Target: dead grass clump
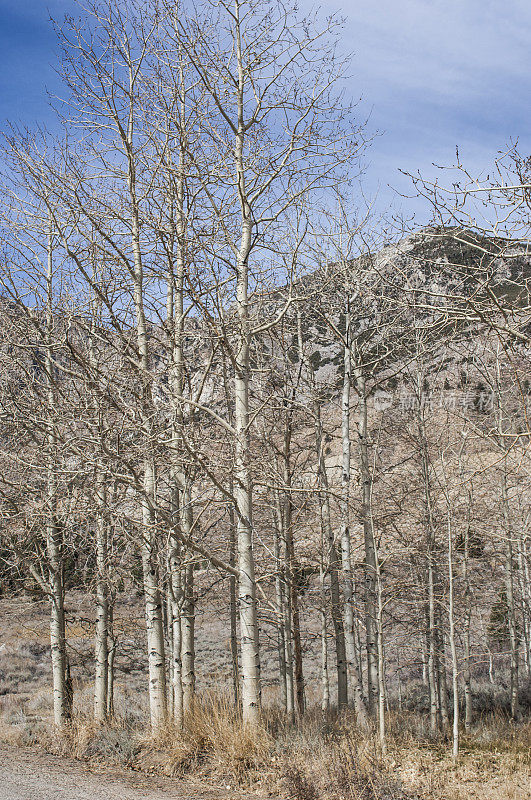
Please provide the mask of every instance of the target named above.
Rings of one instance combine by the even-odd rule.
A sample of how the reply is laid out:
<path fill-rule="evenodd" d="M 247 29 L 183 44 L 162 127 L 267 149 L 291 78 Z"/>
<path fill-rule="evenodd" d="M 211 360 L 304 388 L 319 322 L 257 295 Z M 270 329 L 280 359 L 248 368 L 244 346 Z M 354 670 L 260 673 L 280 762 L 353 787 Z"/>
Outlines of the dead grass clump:
<path fill-rule="evenodd" d="M 12 746 L 29 747 L 36 747 L 48 750 L 52 748 L 53 740 L 53 733 L 45 721 L 27 716 L 21 708 L 6 715 L 0 715 L 0 741 Z"/>
<path fill-rule="evenodd" d="M 307 758 L 311 759 L 318 753 L 328 748 L 332 744 L 341 740 L 346 733 L 353 738 L 357 737 L 361 741 L 361 734 L 358 730 L 354 713 L 350 710 L 343 711 L 339 716 L 334 710 L 323 712 L 318 706 L 306 710 L 304 717 L 295 724 L 287 720 L 285 715 L 266 713 L 265 718 L 267 727 L 276 743 L 277 752 L 282 756 Z"/>
<path fill-rule="evenodd" d="M 392 773 L 388 766 L 378 759 L 367 741 L 361 745 L 357 737 L 347 732 L 343 732 L 338 741 L 330 741 L 328 745 L 322 746 L 317 758 L 312 760 L 302 759 L 295 764 L 287 761 L 283 775 L 285 788 L 291 800 L 377 800 L 413 800 L 419 796 L 406 791 Z"/>
<path fill-rule="evenodd" d="M 499 713 L 490 716 L 488 722 L 469 735 L 462 737 L 462 748 L 465 753 L 504 755 L 516 764 L 531 769 L 531 721 L 515 724 L 504 715 Z"/>
<path fill-rule="evenodd" d="M 294 764 L 286 764 L 283 774 L 285 787 L 288 795 L 291 800 L 318 800 L 319 796 L 319 791 L 316 785 L 314 778 L 305 774 L 301 768 Z"/>
<path fill-rule="evenodd" d="M 335 747 L 327 766 L 327 785 L 325 789 L 326 796 L 335 800 L 412 800 L 418 796 L 405 790 L 389 769 L 389 766 L 380 761 L 374 754 L 370 754 L 366 749 L 362 755 L 357 745 L 350 737 L 346 737 L 339 745 Z"/>
<path fill-rule="evenodd" d="M 65 727 L 62 735 L 57 741 L 61 754 L 70 756 L 79 760 L 128 766 L 132 764 L 138 750 L 137 738 L 134 732 L 126 726 L 115 720 L 104 726 L 98 723 L 84 715 L 76 714 L 69 725 Z"/>
<path fill-rule="evenodd" d="M 226 697 L 206 694 L 198 698 L 182 732 L 172 725 L 167 726 L 155 736 L 143 740 L 137 761 L 141 768 L 159 768 L 166 774 L 172 776 L 181 775 L 194 770 L 230 777 L 239 783 L 250 782 L 271 756 L 274 746 L 273 740 L 264 725 L 254 726 L 246 725 L 232 703 Z"/>

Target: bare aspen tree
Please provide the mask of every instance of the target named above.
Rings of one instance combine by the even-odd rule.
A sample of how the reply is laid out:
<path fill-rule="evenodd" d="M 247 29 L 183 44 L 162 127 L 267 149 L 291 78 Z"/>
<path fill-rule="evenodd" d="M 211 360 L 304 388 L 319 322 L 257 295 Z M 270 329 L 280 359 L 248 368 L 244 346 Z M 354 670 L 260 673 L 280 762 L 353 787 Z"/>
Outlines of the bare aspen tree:
<path fill-rule="evenodd" d="M 282 526 L 280 520 L 281 512 L 279 493 L 275 492 L 275 508 L 273 513 L 274 521 L 274 557 L 276 564 L 275 589 L 275 598 L 278 617 L 277 628 L 277 648 L 279 668 L 279 676 L 281 703 L 286 713 L 291 717 L 293 716 L 293 664 L 288 662 L 285 621 L 285 583 L 283 576 L 281 553 L 281 534 Z"/>
<path fill-rule="evenodd" d="M 179 30 L 182 46 L 211 101 L 212 116 L 205 131 L 211 142 L 210 156 L 205 145 L 196 162 L 215 158 L 215 168 L 198 169 L 225 241 L 227 267 L 234 277 L 235 331 L 230 345 L 233 372 L 235 446 L 234 487 L 238 535 L 238 549 L 242 698 L 244 720 L 255 723 L 260 712 L 259 650 L 252 515 L 253 507 L 250 467 L 250 441 L 251 425 L 249 390 L 251 372 L 249 356 L 252 341 L 263 326 L 252 319 L 249 283 L 255 261 L 257 267 L 267 241 L 297 203 L 319 186 L 324 189 L 350 158 L 348 125 L 344 126 L 344 111 L 331 102 L 341 67 L 335 64 L 330 47 L 330 25 L 322 31 L 297 21 L 293 11 L 278 4 L 265 6 L 255 0 L 219 1 L 213 10 L 201 7 L 202 21 L 183 21 Z M 307 64 L 312 64 L 310 81 Z M 261 154 L 257 162 L 255 147 Z"/>
<path fill-rule="evenodd" d="M 275 424 L 279 429 L 279 443 L 276 449 L 276 469 L 281 486 L 277 494 L 278 508 L 278 519 L 283 547 L 283 559 L 281 573 L 285 587 L 283 628 L 285 647 L 286 677 L 286 690 L 289 714 L 293 714 L 300 719 L 305 711 L 305 686 L 302 657 L 299 579 L 297 572 L 294 514 L 296 509 L 294 502 L 293 493 L 297 479 L 297 469 L 293 451 L 296 434 L 298 413 L 297 401 L 303 388 L 303 361 L 298 357 L 291 368 L 282 373 L 282 385 L 277 391 L 281 412 L 280 418 Z M 282 318 L 271 348 L 279 347 L 283 363 L 289 350 L 288 340 L 294 335 L 292 315 Z M 292 345 L 292 352 L 299 352 L 299 345 Z"/>
<path fill-rule="evenodd" d="M 385 755 L 387 752 L 387 742 L 385 709 L 386 699 L 385 668 L 385 657 L 383 627 L 383 590 L 381 576 L 381 567 L 379 559 L 377 561 L 377 574 L 376 578 L 377 592 L 377 617 L 376 622 L 378 638 L 378 735 L 381 752 Z"/>
<path fill-rule="evenodd" d="M 507 439 L 506 415 L 502 395 L 502 382 L 500 358 L 500 346 L 496 352 L 495 375 L 495 394 L 497 433 L 503 454 L 503 458 L 500 467 L 500 495 L 504 533 L 505 565 L 505 589 L 507 601 L 510 654 L 510 699 L 511 717 L 516 720 L 519 716 L 519 653 L 516 612 L 514 577 L 514 566 L 513 529 L 508 486 L 508 469 L 507 456 L 509 445 Z"/>
<path fill-rule="evenodd" d="M 323 506 L 319 501 L 320 531 L 319 554 L 319 587 L 320 591 L 319 602 L 320 632 L 321 656 L 320 672 L 321 676 L 321 710 L 325 712 L 329 710 L 330 706 L 330 688 L 329 667 L 328 644 L 328 614 L 327 610 L 328 606 L 326 586 L 326 576 L 328 571 L 327 550 L 327 544 L 325 534 L 325 524 Z"/>
<path fill-rule="evenodd" d="M 528 522 L 529 518 L 528 514 L 523 515 L 524 523 L 522 532 L 518 539 L 518 578 L 520 595 L 522 627 L 523 649 L 523 660 L 529 678 L 531 671 L 531 578 L 530 571 Z"/>
<path fill-rule="evenodd" d="M 344 325 L 334 325 L 328 314 L 326 316 L 330 331 L 338 340 L 342 349 L 343 377 L 341 399 L 341 438 L 342 446 L 340 514 L 341 526 L 340 538 L 341 546 L 341 565 L 343 576 L 343 605 L 345 645 L 349 671 L 351 675 L 351 685 L 358 724 L 366 731 L 370 725 L 364 697 L 361 671 L 356 650 L 352 565 L 350 519 L 351 491 L 351 443 L 352 365 L 357 319 L 352 320 L 353 312 L 363 315 L 363 310 L 360 306 L 357 283 L 358 279 L 353 250 L 356 238 L 363 226 L 348 218 L 348 212 L 343 200 L 339 196 L 330 238 L 332 243 L 332 257 L 337 263 L 337 280 L 343 291 L 342 306 L 339 310 Z"/>
<path fill-rule="evenodd" d="M 276 479 L 280 484 L 275 496 L 276 520 L 278 527 L 280 551 L 279 580 L 283 603 L 283 615 L 282 632 L 285 650 L 287 714 L 301 718 L 305 708 L 305 696 L 299 607 L 300 603 L 295 546 L 293 489 L 296 482 L 296 469 L 293 450 L 297 420 L 297 399 L 302 387 L 302 363 L 299 358 L 290 370 L 284 363 L 288 346 L 287 341 L 292 331 L 292 320 L 284 316 L 271 339 L 271 350 L 280 349 L 281 366 L 280 386 L 275 385 L 275 390 L 281 412 L 273 414 L 271 424 L 274 430 L 278 430 L 278 444 L 274 444 L 274 460 Z M 271 438 L 269 444 L 271 450 Z"/>
<path fill-rule="evenodd" d="M 338 708 L 346 707 L 348 699 L 347 668 L 345 641 L 339 582 L 339 560 L 334 533 L 332 527 L 328 477 L 324 453 L 324 438 L 321 414 L 321 404 L 316 385 L 315 374 L 310 358 L 306 354 L 304 346 L 301 311 L 297 308 L 297 331 L 300 362 L 304 364 L 315 433 L 316 467 L 316 498 L 318 503 L 321 532 L 320 558 L 319 562 L 321 591 L 321 630 L 322 654 L 323 708 L 328 706 L 329 699 L 327 653 L 327 639 L 325 577 L 329 574 L 332 624 L 334 628 L 337 680 L 337 698 Z"/>
<path fill-rule="evenodd" d="M 35 191 L 36 177 L 8 143 L 7 154 L 19 183 L 5 186 L 3 215 L 4 243 L 9 248 L 3 261 L 1 277 L 2 293 L 9 298 L 18 322 L 17 337 L 13 337 L 10 348 L 13 352 L 10 362 L 11 369 L 19 376 L 17 395 L 10 399 L 11 415 L 21 432 L 37 445 L 39 455 L 37 459 L 41 498 L 38 520 L 40 543 L 26 561 L 24 553 L 21 557 L 50 604 L 50 640 L 52 673 L 53 715 L 55 724 L 59 729 L 71 720 L 73 706 L 73 691 L 67 647 L 64 571 L 65 567 L 65 520 L 61 508 L 65 492 L 65 455 L 68 421 L 62 417 L 65 412 L 64 391 L 60 391 L 62 344 L 64 338 L 63 321 L 59 313 L 60 301 L 56 287 L 58 264 L 58 237 L 55 225 L 55 209 L 47 197 L 39 197 Z M 24 194 L 25 202 L 20 203 L 19 192 Z M 31 307 L 26 304 L 26 297 L 31 297 Z"/>
<path fill-rule="evenodd" d="M 350 671 L 352 676 L 352 685 L 354 696 L 354 701 L 358 722 L 362 728 L 368 728 L 368 717 L 363 694 L 361 676 L 358 665 L 356 653 L 352 567 L 350 528 L 350 510 L 351 452 L 350 423 L 351 391 L 351 321 L 350 300 L 348 296 L 345 302 L 345 342 L 343 358 L 342 424 L 342 489 L 341 510 L 342 522 L 341 541 L 342 563 L 344 586 L 344 620 L 346 653 Z"/>
<path fill-rule="evenodd" d="M 375 715 L 377 707 L 378 683 L 378 644 L 376 619 L 377 615 L 377 554 L 374 533 L 372 507 L 372 477 L 370 467 L 368 445 L 368 418 L 366 381 L 360 361 L 355 354 L 354 371 L 358 400 L 359 467 L 362 501 L 361 507 L 364 535 L 365 557 L 365 616 L 367 663 L 367 691 L 369 714 Z"/>
<path fill-rule="evenodd" d="M 467 503 L 467 510 L 464 528 L 463 555 L 463 564 L 464 596 L 465 606 L 464 633 L 463 637 L 464 657 L 463 673 L 465 701 L 464 724 L 466 733 L 470 731 L 472 722 L 472 699 L 471 676 L 471 625 L 472 603 L 470 580 L 470 544 L 471 518 L 473 506 L 473 491 L 471 483 L 468 483 L 466 499 Z M 459 452 L 459 477 L 463 482 L 463 453 L 466 443 L 466 432 L 462 431 L 463 444 Z"/>
<path fill-rule="evenodd" d="M 94 720 L 99 723 L 105 723 L 109 709 L 109 581 L 108 498 L 105 472 L 100 458 L 96 457 L 96 465 L 94 469 L 94 495 L 96 514 L 94 524 L 96 563 L 96 592 L 95 659 L 94 692 Z M 88 363 L 89 373 L 87 387 L 89 390 L 91 374 L 98 371 L 97 354 L 97 328 L 101 315 L 101 303 L 96 293 L 92 306 L 89 324 Z M 103 424 L 104 418 L 104 409 L 96 402 L 93 411 L 96 437 L 101 439 L 104 434 Z M 93 263 L 93 283 L 98 286 L 97 265 Z"/>
<path fill-rule="evenodd" d="M 46 305 L 45 309 L 44 378 L 46 388 L 47 426 L 46 443 L 46 490 L 47 494 L 46 545 L 49 568 L 49 577 L 51 608 L 50 634 L 52 661 L 54 718 L 56 725 L 61 726 L 71 718 L 73 698 L 66 648 L 63 572 L 62 535 L 57 517 L 57 436 L 55 425 L 56 403 L 54 353 L 54 293 L 53 289 L 54 273 L 54 235 L 53 222 L 49 219 L 45 292 Z"/>
<path fill-rule="evenodd" d="M 454 595 L 454 578 L 452 532 L 452 528 L 450 522 L 450 518 L 448 515 L 448 558 L 449 580 L 449 606 L 448 610 L 449 618 L 449 634 L 452 662 L 452 686 L 453 700 L 452 753 L 454 758 L 457 758 L 459 753 L 459 686 L 458 681 L 459 669 L 456 645 Z"/>
<path fill-rule="evenodd" d="M 97 576 L 96 593 L 97 607 L 95 643 L 95 679 L 94 714 L 96 722 L 103 722 L 107 719 L 108 705 L 109 661 L 109 611 L 107 573 L 109 567 L 108 562 L 107 532 L 106 525 L 106 504 L 107 496 L 104 475 L 99 474 L 95 479 L 96 487 L 97 518 L 95 524 L 96 532 L 96 562 Z"/>
<path fill-rule="evenodd" d="M 134 367 L 139 386 L 139 431 L 145 443 L 142 484 L 140 536 L 144 582 L 146 625 L 148 647 L 151 720 L 154 730 L 165 722 L 167 711 L 162 606 L 156 555 L 155 496 L 155 470 L 152 427 L 153 405 L 150 371 L 151 367 L 145 306 L 145 268 L 141 229 L 144 190 L 141 184 L 141 156 L 143 145 L 141 125 L 145 118 L 143 72 L 146 67 L 157 23 L 156 15 L 151 18 L 132 6 L 125 9 L 92 3 L 85 8 L 88 19 L 83 27 L 72 19 L 61 33 L 64 53 L 63 68 L 65 82 L 72 95 L 71 106 L 81 109 L 82 118 L 95 137 L 105 131 L 113 131 L 114 137 L 107 152 L 98 149 L 96 139 L 89 143 L 88 155 L 118 181 L 119 189 L 123 194 L 125 229 L 129 238 L 127 255 L 105 230 L 106 241 L 114 251 L 129 277 L 134 310 L 137 354 Z M 78 210 L 89 217 L 90 223 L 101 229 L 101 222 L 89 206 Z M 104 44 L 106 57 L 102 60 L 99 47 Z M 79 194 L 73 193 L 72 202 L 79 201 Z M 91 31 L 91 37 L 84 36 L 87 29 Z"/>
<path fill-rule="evenodd" d="M 456 611 L 455 604 L 454 552 L 454 537 L 452 521 L 452 504 L 448 482 L 448 478 L 445 460 L 445 454 L 441 454 L 443 492 L 446 504 L 447 549 L 448 571 L 448 606 L 449 638 L 452 667 L 452 686 L 453 708 L 452 735 L 452 755 L 454 759 L 458 759 L 459 751 L 460 712 L 459 707 L 459 665 L 457 651 L 455 616 Z M 461 462 L 462 453 L 466 440 L 462 441 L 458 458 Z"/>

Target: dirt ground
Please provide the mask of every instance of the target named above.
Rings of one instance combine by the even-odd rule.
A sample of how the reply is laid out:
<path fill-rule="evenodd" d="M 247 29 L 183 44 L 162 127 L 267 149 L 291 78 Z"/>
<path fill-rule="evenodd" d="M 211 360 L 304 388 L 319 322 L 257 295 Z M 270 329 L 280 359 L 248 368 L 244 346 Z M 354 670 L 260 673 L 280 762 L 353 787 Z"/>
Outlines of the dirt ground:
<path fill-rule="evenodd" d="M 2 748 L 0 750 L 0 797 L 4 800 L 167 800 L 171 798 L 175 800 L 230 800 L 231 794 L 226 787 L 204 789 L 199 785 L 177 780 L 139 774 L 131 770 L 110 767 L 100 768 L 57 756 L 39 753 L 27 748 Z"/>

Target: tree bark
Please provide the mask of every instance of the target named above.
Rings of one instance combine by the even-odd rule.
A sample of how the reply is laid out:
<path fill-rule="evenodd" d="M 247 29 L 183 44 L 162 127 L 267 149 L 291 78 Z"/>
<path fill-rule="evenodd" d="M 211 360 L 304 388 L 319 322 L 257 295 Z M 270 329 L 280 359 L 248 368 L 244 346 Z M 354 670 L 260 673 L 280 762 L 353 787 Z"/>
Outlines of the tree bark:
<path fill-rule="evenodd" d="M 248 284 L 249 258 L 252 247 L 252 213 L 247 197 L 244 161 L 244 146 L 246 131 L 244 120 L 244 103 L 245 77 L 242 52 L 240 12 L 240 1 L 234 0 L 234 27 L 237 68 L 237 130 L 235 140 L 235 165 L 241 216 L 241 236 L 236 265 L 236 301 L 238 320 L 238 339 L 235 357 L 235 453 L 234 474 L 238 546 L 239 592 L 241 650 L 241 693 L 243 718 L 246 723 L 256 724 L 260 717 L 260 663 L 252 517 L 252 485 L 250 471 L 250 446 L 249 383 L 250 375 L 249 354 L 250 338 Z"/>
<path fill-rule="evenodd" d="M 63 573 L 63 549 L 62 532 L 57 519 L 58 488 L 57 483 L 57 438 L 54 417 L 56 406 L 53 353 L 53 338 L 54 314 L 52 302 L 53 294 L 53 235 L 50 229 L 48 240 L 48 256 L 46 280 L 46 300 L 47 298 L 45 341 L 45 360 L 44 369 L 46 388 L 47 417 L 46 424 L 46 543 L 48 565 L 51 608 L 50 623 L 50 637 L 52 666 L 54 722 L 60 728 L 71 719 L 73 698 L 66 646 Z"/>
<path fill-rule="evenodd" d="M 378 704 L 378 654 L 377 617 L 377 555 L 374 534 L 372 510 L 372 477 L 369 462 L 368 437 L 368 417 L 366 384 L 362 369 L 359 365 L 355 364 L 354 373 L 359 400 L 358 421 L 359 451 L 359 466 L 362 495 L 362 503 L 361 508 L 364 536 L 365 558 L 365 617 L 367 658 L 368 710 L 370 716 L 376 716 Z"/>
<path fill-rule="evenodd" d="M 350 338 L 350 307 L 347 299 L 345 314 L 345 334 L 342 406 L 342 465 L 341 488 L 341 548 L 343 580 L 344 627 L 346 658 L 350 675 L 357 721 L 362 729 L 369 730 L 369 720 L 364 698 L 361 674 L 358 669 L 354 626 L 353 585 L 351 551 L 350 518 L 349 509 L 350 503 L 351 457 L 350 418 L 351 396 L 351 361 Z"/>
<path fill-rule="evenodd" d="M 182 675 L 183 705 L 183 715 L 185 722 L 193 708 L 195 692 L 195 611 L 194 588 L 194 573 L 193 562 L 187 564 L 184 571 L 184 600 L 181 621 L 182 628 L 181 651 Z"/>
<path fill-rule="evenodd" d="M 105 476 L 99 473 L 95 478 L 96 486 L 95 495 L 97 515 L 95 524 L 96 544 L 96 617 L 95 649 L 94 717 L 96 722 L 103 723 L 107 720 L 108 672 L 109 607 L 108 598 L 108 554 L 107 527 L 105 518 L 106 498 Z"/>

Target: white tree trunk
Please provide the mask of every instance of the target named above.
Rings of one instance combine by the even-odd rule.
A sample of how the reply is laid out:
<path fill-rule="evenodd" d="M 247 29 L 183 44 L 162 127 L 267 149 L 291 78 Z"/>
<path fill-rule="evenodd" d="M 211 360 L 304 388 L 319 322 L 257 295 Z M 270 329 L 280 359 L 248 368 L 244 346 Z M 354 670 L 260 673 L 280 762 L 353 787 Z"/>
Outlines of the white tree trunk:
<path fill-rule="evenodd" d="M 291 716 L 293 712 L 293 707 L 289 708 L 286 651 L 285 616 L 285 607 L 283 569 L 280 544 L 282 532 L 280 501 L 278 491 L 275 495 L 276 506 L 273 512 L 273 522 L 275 573 L 275 594 L 277 637 L 277 649 L 279 676 L 280 700 L 285 713 Z"/>
<path fill-rule="evenodd" d="M 368 710 L 371 716 L 376 715 L 378 704 L 378 648 L 377 625 L 377 557 L 372 514 L 372 478 L 369 461 L 367 393 L 365 379 L 362 369 L 359 365 L 355 363 L 354 372 L 359 399 L 358 424 L 359 448 L 359 464 L 362 498 L 362 518 L 364 534 L 365 560 L 365 617 L 367 658 Z"/>
<path fill-rule="evenodd" d="M 449 633 L 452 664 L 453 717 L 452 736 L 452 754 L 454 759 L 457 759 L 459 752 L 459 687 L 458 683 L 459 669 L 457 653 L 455 630 L 454 595 L 454 579 L 453 556 L 452 531 L 450 520 L 450 508 L 448 508 L 448 563 L 449 585 L 449 605 L 448 609 L 449 621 Z"/>
<path fill-rule="evenodd" d="M 180 541 L 172 536 L 170 545 L 169 568 L 170 592 L 170 616 L 171 638 L 171 691 L 173 720 L 178 729 L 182 728 L 184 723 L 183 700 L 182 667 L 181 656 L 182 638 L 181 621 L 183 601 L 183 594 L 181 572 L 182 559 Z"/>
<path fill-rule="evenodd" d="M 96 542 L 96 619 L 95 642 L 95 674 L 94 697 L 94 717 L 96 722 L 103 723 L 107 718 L 108 674 L 109 605 L 108 600 L 108 554 L 107 527 L 105 518 L 106 498 L 105 475 L 97 474 L 95 478 L 96 484 L 95 496 L 97 513 L 95 528 Z"/>
<path fill-rule="evenodd" d="M 182 676 L 183 706 L 183 717 L 186 722 L 193 708 L 195 693 L 195 612 L 194 589 L 194 574 L 193 563 L 187 563 L 184 572 L 184 600 L 181 621 L 181 654 Z"/>
<path fill-rule="evenodd" d="M 232 677 L 234 704 L 236 708 L 239 704 L 240 700 L 240 680 L 238 650 L 237 623 L 238 612 L 237 601 L 237 585 L 235 575 L 229 575 L 229 582 L 230 646 L 231 657 Z M 229 563 L 231 567 L 235 567 L 236 561 L 236 531 L 237 529 L 233 503 L 231 503 L 229 509 L 229 523 L 230 527 L 229 550 Z M 230 488 L 231 495 L 235 494 L 232 481 Z"/>
<path fill-rule="evenodd" d="M 55 724 L 60 727 L 70 720 L 72 712 L 72 691 L 66 649 L 66 638 L 64 604 L 62 534 L 57 519 L 57 440 L 54 416 L 56 412 L 56 403 L 54 382 L 53 339 L 54 315 L 52 302 L 53 294 L 53 254 L 52 231 L 50 230 L 48 241 L 48 257 L 46 281 L 47 299 L 45 355 L 45 379 L 47 388 L 46 477 L 46 501 L 47 507 L 46 540 L 51 608 L 50 621 L 50 635 L 53 687 L 53 703 Z"/>
<path fill-rule="evenodd" d="M 326 712 L 330 706 L 330 686 L 328 664 L 328 642 L 327 619 L 326 609 L 327 605 L 325 577 L 326 573 L 325 565 L 323 563 L 324 541 L 324 537 L 321 535 L 321 550 L 320 571 L 319 575 L 320 583 L 320 629 L 321 651 L 321 709 Z"/>
<path fill-rule="evenodd" d="M 140 231 L 139 210 L 136 197 L 135 168 L 132 155 L 132 142 L 130 138 L 127 149 L 128 159 L 128 184 L 131 201 L 131 224 L 134 273 L 134 299 L 141 394 L 141 420 L 144 449 L 142 511 L 141 548 L 149 672 L 149 694 L 151 725 L 154 732 L 165 724 L 167 717 L 166 679 L 162 601 L 157 567 L 154 507 L 155 503 L 155 470 L 152 452 L 153 446 L 151 419 L 153 408 L 150 380 L 150 367 L 144 301 L 144 287 L 143 264 L 140 243 Z"/>
<path fill-rule="evenodd" d="M 114 614 L 113 609 L 113 603 L 110 601 L 108 608 L 108 661 L 107 700 L 107 718 L 111 720 L 114 715 L 114 665 L 117 646 L 117 640 L 114 631 L 113 618 Z"/>
<path fill-rule="evenodd" d="M 167 704 L 165 658 L 162 598 L 160 589 L 155 546 L 154 526 L 155 520 L 147 499 L 143 498 L 143 520 L 141 554 L 142 558 L 148 657 L 150 714 L 152 730 L 156 732 L 165 724 L 167 717 Z M 154 467 L 147 462 L 144 467 L 144 490 L 147 498 L 154 496 Z"/>
<path fill-rule="evenodd" d="M 377 560 L 377 622 L 378 644 L 378 733 L 381 752 L 385 755 L 387 751 L 386 722 L 385 713 L 386 693 L 385 670 L 385 660 L 383 630 L 383 599 L 380 567 Z"/>
<path fill-rule="evenodd" d="M 350 673 L 356 715 L 358 723 L 362 729 L 367 730 L 369 726 L 369 720 L 363 694 L 362 680 L 357 661 L 354 622 L 352 565 L 351 553 L 350 518 L 349 510 L 350 500 L 351 463 L 350 412 L 351 398 L 350 312 L 348 299 L 345 314 L 346 321 L 345 328 L 344 367 L 342 401 L 342 471 L 341 494 L 341 548 L 343 579 L 344 625 L 345 647 L 348 669 Z"/>
<path fill-rule="evenodd" d="M 240 2 L 235 0 L 234 7 L 236 57 L 238 74 L 238 117 L 235 141 L 235 165 L 241 212 L 241 237 L 237 260 L 236 300 L 238 319 L 238 339 L 235 357 L 234 391 L 235 395 L 235 451 L 234 480 L 237 523 L 241 657 L 241 692 L 243 719 L 247 723 L 256 724 L 260 716 L 260 663 L 252 518 L 252 487 L 250 471 L 250 444 L 249 383 L 250 375 L 249 356 L 250 336 L 248 286 L 249 258 L 252 247 L 252 214 L 246 194 L 246 177 L 244 165 L 244 143 L 246 135 L 244 120 L 244 87 L 245 83 L 240 24 Z"/>
<path fill-rule="evenodd" d="M 520 717 L 519 702 L 519 664 L 518 637 L 516 617 L 516 608 L 514 592 L 513 534 L 508 488 L 508 445 L 505 435 L 505 429 L 504 410 L 502 396 L 502 381 L 500 360 L 498 350 L 496 362 L 496 408 L 499 442 L 504 455 L 500 470 L 500 486 L 501 502 L 505 541 L 505 551 L 504 578 L 507 601 L 510 653 L 510 692 L 511 716 L 514 721 Z"/>

